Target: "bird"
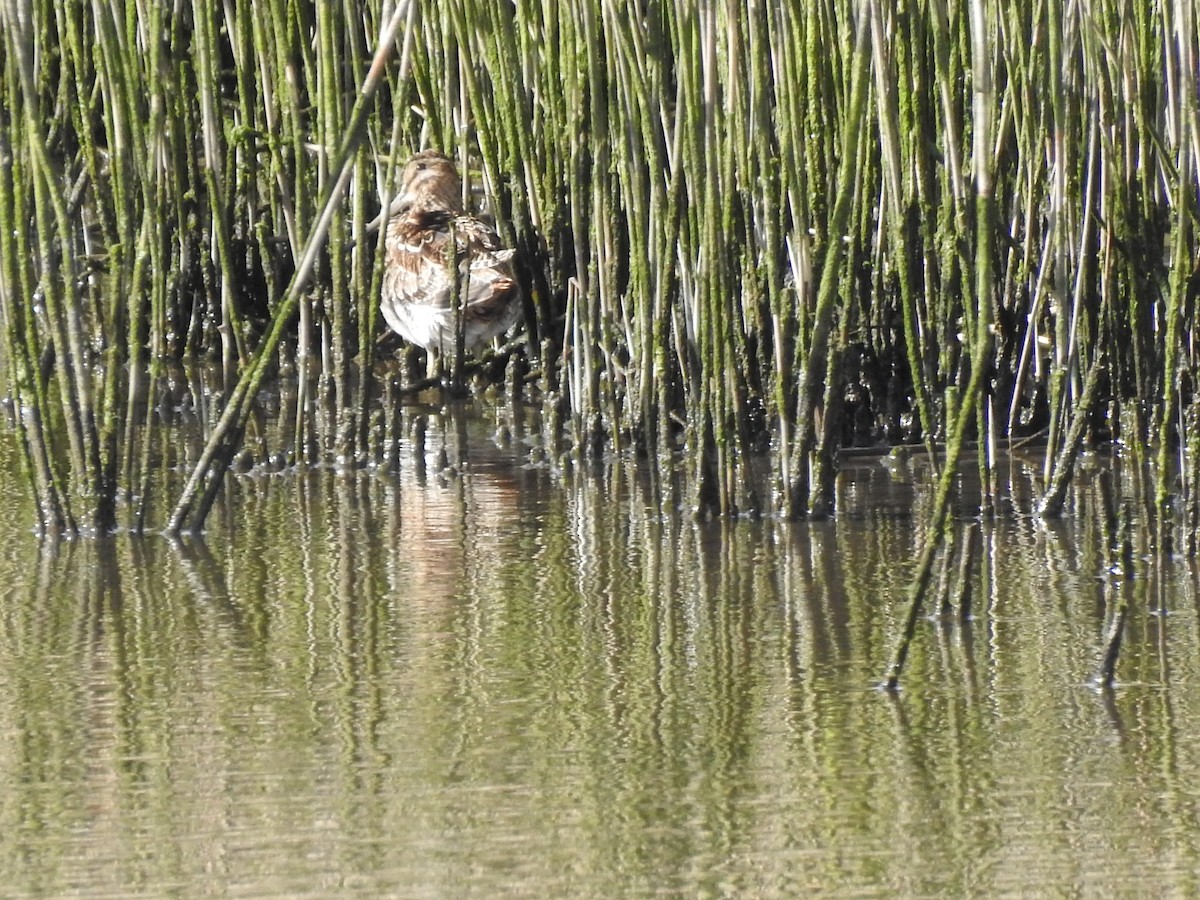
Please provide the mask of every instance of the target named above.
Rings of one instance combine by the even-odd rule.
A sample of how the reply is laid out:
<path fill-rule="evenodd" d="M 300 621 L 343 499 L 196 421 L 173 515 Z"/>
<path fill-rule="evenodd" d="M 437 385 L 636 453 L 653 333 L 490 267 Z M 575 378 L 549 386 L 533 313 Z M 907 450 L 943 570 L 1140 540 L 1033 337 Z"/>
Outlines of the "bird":
<path fill-rule="evenodd" d="M 523 310 L 523 293 L 514 271 L 515 249 L 503 247 L 493 227 L 464 210 L 461 179 L 451 159 L 434 149 L 413 154 L 404 167 L 399 195 L 386 231 L 384 276 L 382 283 L 380 309 L 388 326 L 412 344 L 443 355 L 455 352 L 456 316 L 453 307 L 457 289 L 464 349 L 473 350 L 509 330 L 517 321 Z"/>

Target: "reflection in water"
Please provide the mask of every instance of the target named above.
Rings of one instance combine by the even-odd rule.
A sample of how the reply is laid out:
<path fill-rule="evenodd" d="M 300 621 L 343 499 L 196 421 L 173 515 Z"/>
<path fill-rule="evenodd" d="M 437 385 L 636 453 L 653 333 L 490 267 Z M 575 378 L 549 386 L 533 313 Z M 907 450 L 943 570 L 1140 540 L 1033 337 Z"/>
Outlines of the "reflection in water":
<path fill-rule="evenodd" d="M 1137 548 L 1138 578 L 1114 578 L 1094 483 L 1078 487 L 1068 520 L 1037 524 L 1024 487 L 1010 491 L 1006 515 L 983 526 L 973 575 L 974 620 L 926 622 L 899 697 L 874 690 L 901 624 L 903 586 L 925 497 L 918 467 L 907 484 L 877 465 L 843 475 L 841 517 L 827 523 L 699 523 L 654 504 L 630 465 L 554 476 L 497 450 L 481 423 L 450 425 L 431 412 L 423 469 L 403 453 L 400 471 L 239 476 L 205 540 L 125 539 L 45 545 L 14 524 L 34 520 L 14 497 L 0 553 L 0 870 L 16 894 L 230 894 L 304 896 L 750 896 L 1197 892 L 1200 699 L 1195 565 Z M 1108 619 L 1123 596 L 1132 611 L 1116 694 L 1091 689 Z"/>

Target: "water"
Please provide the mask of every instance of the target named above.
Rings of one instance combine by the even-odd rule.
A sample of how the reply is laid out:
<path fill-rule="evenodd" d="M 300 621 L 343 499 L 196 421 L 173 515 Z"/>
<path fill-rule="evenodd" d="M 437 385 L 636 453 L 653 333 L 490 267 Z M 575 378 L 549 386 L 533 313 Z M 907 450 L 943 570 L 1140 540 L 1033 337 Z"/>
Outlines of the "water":
<path fill-rule="evenodd" d="M 1149 556 L 1139 535 L 1136 578 L 1116 579 L 1096 510 L 1102 474 L 1077 488 L 1068 520 L 1046 527 L 1025 514 L 1032 496 L 1019 461 L 1009 471 L 1002 517 L 984 528 L 972 574 L 973 622 L 923 620 L 899 696 L 877 691 L 904 616 L 903 591 L 927 494 L 920 465 L 891 474 L 873 461 L 858 461 L 841 476 L 841 517 L 829 523 L 698 523 L 657 505 L 630 466 L 560 472 L 523 464 L 525 445 L 496 448 L 486 416 L 447 438 L 458 471 L 436 472 L 441 425 L 433 415 L 425 473 L 408 458 L 399 472 L 248 474 L 234 479 L 205 539 L 174 543 L 159 537 L 39 544 L 7 436 L 0 487 L 7 509 L 0 527 L 0 869 L 6 896 L 735 897 L 1200 894 L 1200 647 L 1195 564 Z M 1092 687 L 1113 603 L 1124 596 L 1132 612 L 1113 694 Z"/>

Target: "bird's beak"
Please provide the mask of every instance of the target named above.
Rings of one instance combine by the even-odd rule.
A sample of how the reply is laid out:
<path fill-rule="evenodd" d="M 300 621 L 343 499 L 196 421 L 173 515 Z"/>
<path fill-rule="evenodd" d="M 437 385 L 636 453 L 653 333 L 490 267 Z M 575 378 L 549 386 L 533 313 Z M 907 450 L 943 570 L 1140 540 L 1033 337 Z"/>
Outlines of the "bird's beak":
<path fill-rule="evenodd" d="M 383 211 L 367 224 L 365 228 L 367 234 L 373 234 L 385 225 L 389 218 L 397 212 L 402 199 L 401 195 L 395 195 L 391 200 L 388 209 Z"/>

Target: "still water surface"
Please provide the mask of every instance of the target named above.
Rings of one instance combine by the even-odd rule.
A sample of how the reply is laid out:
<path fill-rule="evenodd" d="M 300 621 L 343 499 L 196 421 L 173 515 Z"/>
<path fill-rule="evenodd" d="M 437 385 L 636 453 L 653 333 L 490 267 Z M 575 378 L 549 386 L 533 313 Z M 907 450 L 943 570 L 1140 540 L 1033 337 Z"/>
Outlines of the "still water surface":
<path fill-rule="evenodd" d="M 898 697 L 877 690 L 904 613 L 902 595 L 927 494 L 919 467 L 894 473 L 868 462 L 842 472 L 840 518 L 828 523 L 700 523 L 656 506 L 629 466 L 559 472 L 528 464 L 525 444 L 499 450 L 487 414 L 464 425 L 449 442 L 457 472 L 436 473 L 441 419 L 432 415 L 425 473 L 409 457 L 397 471 L 236 476 L 205 540 L 121 537 L 48 546 L 37 541 L 9 436 L 0 464 L 0 872 L 5 896 L 468 897 L 1127 896 L 1200 894 L 1200 631 L 1194 563 L 1138 554 L 1139 577 L 1115 582 L 1091 484 L 1078 487 L 1068 520 L 1048 527 L 1032 519 L 1021 464 L 1013 462 L 1004 514 L 985 526 L 971 577 L 976 616 L 970 624 L 925 620 Z M 1118 689 L 1110 696 L 1091 687 L 1114 598 L 1124 595 L 1132 606 Z"/>

